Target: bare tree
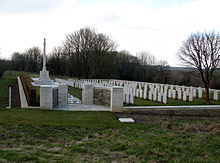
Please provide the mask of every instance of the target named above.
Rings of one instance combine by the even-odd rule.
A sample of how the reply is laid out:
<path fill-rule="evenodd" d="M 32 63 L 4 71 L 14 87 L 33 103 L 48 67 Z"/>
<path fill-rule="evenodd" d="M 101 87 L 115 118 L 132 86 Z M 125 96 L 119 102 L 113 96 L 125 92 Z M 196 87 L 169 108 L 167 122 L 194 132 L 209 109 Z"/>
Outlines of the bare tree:
<path fill-rule="evenodd" d="M 25 71 L 34 72 L 39 72 L 41 68 L 42 58 L 42 53 L 40 48 L 38 47 L 33 47 L 31 48 L 30 48 L 24 52 L 24 55 L 26 60 Z"/>
<path fill-rule="evenodd" d="M 150 53 L 150 52 L 143 51 L 136 54 L 137 58 L 138 57 L 140 64 L 147 66 L 150 65 L 156 65 L 157 64 L 157 60 L 155 56 Z"/>
<path fill-rule="evenodd" d="M 195 33 L 191 34 L 187 40 L 183 42 L 183 44 L 179 51 L 178 55 L 183 64 L 190 67 L 196 67 L 200 73 L 201 77 L 202 80 L 205 85 L 206 95 L 206 103 L 209 103 L 210 99 L 209 96 L 209 92 L 210 82 L 213 76 L 213 74 L 216 68 L 219 64 L 220 58 L 220 35 L 216 33 L 213 31 L 214 32 L 204 33 Z"/>
<path fill-rule="evenodd" d="M 158 80 L 159 82 L 164 84 L 167 83 L 168 79 L 168 77 L 170 74 L 170 67 L 167 61 L 161 60 L 157 63 L 157 68 Z"/>
<path fill-rule="evenodd" d="M 99 60 L 109 52 L 113 52 L 117 48 L 117 44 L 113 41 L 112 41 L 110 37 L 105 34 L 101 33 L 99 33 L 94 29 L 88 28 L 84 28 L 71 34 L 66 35 L 66 39 L 64 43 L 64 46 L 67 52 L 66 54 L 75 60 L 73 64 L 75 63 L 77 69 L 75 70 L 77 73 L 77 77 L 79 78 L 83 77 L 86 78 L 90 77 L 89 75 L 94 73 L 93 70 L 94 70 L 94 66 L 96 67 L 99 65 L 100 70 L 103 70 L 103 66 L 101 66 L 101 61 Z"/>

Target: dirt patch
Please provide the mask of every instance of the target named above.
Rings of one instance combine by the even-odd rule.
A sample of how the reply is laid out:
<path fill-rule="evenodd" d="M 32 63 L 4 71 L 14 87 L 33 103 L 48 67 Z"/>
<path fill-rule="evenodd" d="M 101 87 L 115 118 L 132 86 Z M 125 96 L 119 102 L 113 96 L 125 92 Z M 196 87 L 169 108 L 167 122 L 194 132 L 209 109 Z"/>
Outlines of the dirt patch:
<path fill-rule="evenodd" d="M 220 135 L 220 124 L 218 124 L 210 126 L 210 130 L 212 135 Z"/>
<path fill-rule="evenodd" d="M 169 121 L 176 120 L 205 120 L 219 122 L 220 120 L 220 110 L 193 110 L 195 111 L 189 110 L 191 111 L 177 111 L 170 113 L 170 111 L 152 111 L 141 113 L 126 113 L 128 112 L 120 113 L 114 113 L 114 115 L 118 118 L 130 118 L 134 119 L 136 123 L 138 123 L 147 124 L 149 118 L 155 118 L 155 120 L 165 120 Z M 193 130 L 193 128 L 191 129 L 189 128 L 185 130 Z M 169 128 L 169 126 L 164 126 L 165 128 Z M 216 129 L 214 130 L 220 130 L 220 128 Z"/>

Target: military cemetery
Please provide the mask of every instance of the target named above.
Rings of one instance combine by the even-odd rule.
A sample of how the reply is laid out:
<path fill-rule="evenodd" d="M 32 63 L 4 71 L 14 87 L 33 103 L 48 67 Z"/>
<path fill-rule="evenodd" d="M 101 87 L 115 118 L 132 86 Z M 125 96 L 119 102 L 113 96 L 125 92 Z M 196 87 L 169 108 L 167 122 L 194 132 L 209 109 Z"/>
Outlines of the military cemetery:
<path fill-rule="evenodd" d="M 209 102 L 207 104 L 207 88 L 199 86 L 190 86 L 174 84 L 130 80 L 114 79 L 93 79 L 79 78 L 67 76 L 58 76 L 50 75 L 51 67 L 47 68 L 47 64 L 46 47 L 46 39 L 44 39 L 41 71 L 34 73 L 11 71 L 6 71 L 3 76 L 2 81 L 13 84 L 4 85 L 6 96 L 7 110 L 1 108 L 0 123 L 1 126 L 0 131 L 7 134 L 0 134 L 1 138 L 0 143 L 3 147 L 0 151 L 0 160 L 6 160 L 24 162 L 22 161 L 33 160 L 42 161 L 41 157 L 48 161 L 57 159 L 71 161 L 75 159 L 78 161 L 114 161 L 137 162 L 153 160 L 164 160 L 168 162 L 177 158 L 172 155 L 177 152 L 184 161 L 186 154 L 195 161 L 202 161 L 207 153 L 209 156 L 208 161 L 218 160 L 219 154 L 218 142 L 220 130 L 219 126 L 220 108 L 220 90 L 208 88 Z M 21 152 L 16 152 L 9 146 L 21 146 L 21 144 L 27 145 L 32 142 L 31 151 L 35 155 L 25 154 L 23 152 L 29 153 L 26 148 L 21 147 Z M 181 152 L 172 151 L 179 146 L 174 141 L 187 141 L 187 145 L 180 144 L 188 150 L 181 149 Z M 158 152 L 164 149 L 166 143 L 168 156 L 164 153 L 159 156 L 154 153 L 145 153 L 154 150 Z M 16 133 L 10 137 L 7 129 L 8 122 L 16 124 L 9 130 Z M 202 156 L 197 156 L 198 148 L 204 149 Z M 13 150 L 15 156 L 9 157 L 5 154 Z M 97 148 L 101 151 L 107 151 L 107 153 L 96 153 Z M 169 140 L 166 135 L 173 134 L 172 140 Z M 46 157 L 50 152 L 51 149 L 53 152 L 48 159 Z M 41 145 L 46 141 L 44 147 L 36 147 Z M 211 141 L 206 137 L 210 135 L 212 136 Z M 153 133 L 156 140 L 151 139 Z M 46 136 L 42 138 L 41 131 Z M 78 141 L 85 143 L 78 145 Z M 137 146 L 136 142 L 143 144 Z M 200 143 L 202 138 L 205 143 Z M 34 150 L 39 148 L 39 153 Z M 21 136 L 20 130 L 22 130 L 23 136 Z M 96 158 L 92 158 L 95 152 Z M 196 144 L 193 148 L 191 144 Z M 16 157 L 18 153 L 21 157 Z M 117 138 L 118 143 L 114 142 Z M 15 145 L 7 145 L 11 143 Z M 186 153 L 189 149 L 190 153 Z M 138 154 L 140 157 L 134 156 Z M 135 161 L 133 157 L 137 157 Z M 20 109 L 13 109 L 17 107 Z M 213 150 L 215 153 L 213 157 Z M 22 141 L 22 143 L 16 141 Z"/>
<path fill-rule="evenodd" d="M 72 0 L 53 1 L 45 0 L 20 1 L 10 0 L 0 0 L 0 133 L 0 163 L 46 162 L 77 163 L 85 162 L 122 163 L 144 163 L 195 162 L 220 163 L 220 36 L 219 11 L 220 1 L 216 0 L 148 1 L 110 1 L 92 0 L 88 1 Z"/>

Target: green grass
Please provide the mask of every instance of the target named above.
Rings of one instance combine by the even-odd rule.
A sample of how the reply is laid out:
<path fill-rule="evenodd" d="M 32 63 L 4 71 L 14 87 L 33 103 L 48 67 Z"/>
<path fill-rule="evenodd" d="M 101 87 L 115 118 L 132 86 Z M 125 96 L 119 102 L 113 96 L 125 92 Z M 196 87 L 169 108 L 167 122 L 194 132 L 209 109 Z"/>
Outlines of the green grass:
<path fill-rule="evenodd" d="M 57 111 L 30 109 L 0 109 L 0 123 L 17 124 L 38 125 L 46 125 L 63 126 L 61 125 L 68 126 L 86 126 L 91 127 L 95 126 L 95 127 L 99 126 L 103 127 L 104 126 L 114 126 L 121 124 L 117 122 L 115 118 L 111 113 L 107 112 L 71 112 Z M 105 120 L 100 118 L 105 117 Z"/>
<path fill-rule="evenodd" d="M 74 88 L 69 86 L 68 89 L 68 93 L 81 100 L 82 100 L 82 89 Z"/>
<path fill-rule="evenodd" d="M 74 112 L 58 111 L 18 109 L 0 109 L 0 162 L 110 162 L 114 161 L 117 162 L 219 162 L 220 158 L 220 128 L 215 126 L 220 126 L 219 119 L 191 120 L 174 118 L 172 124 L 172 128 L 166 128 L 169 121 L 168 117 L 149 116 L 145 118 L 146 124 L 122 124 L 118 122 L 112 113 L 108 112 Z"/>
<path fill-rule="evenodd" d="M 12 71 L 7 71 L 7 72 L 3 74 L 2 79 L 0 79 L 0 107 L 7 107 L 8 105 L 8 95 L 9 85 L 11 85 L 15 83 L 16 82 L 16 78 L 13 76 L 17 76 L 15 75 L 19 73 Z"/>

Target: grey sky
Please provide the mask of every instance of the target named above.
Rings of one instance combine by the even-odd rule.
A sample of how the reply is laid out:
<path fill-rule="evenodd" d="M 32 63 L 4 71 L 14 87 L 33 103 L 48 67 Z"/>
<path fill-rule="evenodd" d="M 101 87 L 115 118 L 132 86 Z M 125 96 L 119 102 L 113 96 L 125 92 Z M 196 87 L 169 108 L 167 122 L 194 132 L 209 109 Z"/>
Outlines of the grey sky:
<path fill-rule="evenodd" d="M 134 55 L 139 52 L 143 51 L 147 51 L 155 55 L 157 59 L 167 60 L 170 65 L 178 65 L 176 54 L 182 43 L 192 32 L 199 32 L 214 30 L 220 32 L 219 12 L 220 0 L 0 0 L 0 53 L 2 57 L 9 58 L 13 52 L 22 52 L 31 47 L 36 46 L 43 47 L 43 38 L 47 37 L 47 54 L 49 54 L 54 47 L 62 44 L 65 39 L 65 35 L 73 32 L 85 27 L 91 27 L 97 29 L 98 32 L 102 32 L 110 35 L 112 39 L 116 41 L 119 45 L 118 50 L 128 50 Z"/>
<path fill-rule="evenodd" d="M 27 14 L 36 13 L 47 12 L 52 9 L 58 7 L 61 3 L 62 5 L 62 0 L 0 0 L 0 14 Z"/>

